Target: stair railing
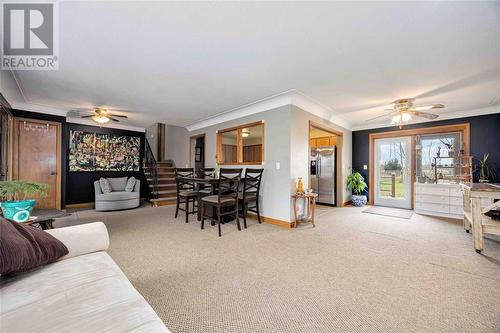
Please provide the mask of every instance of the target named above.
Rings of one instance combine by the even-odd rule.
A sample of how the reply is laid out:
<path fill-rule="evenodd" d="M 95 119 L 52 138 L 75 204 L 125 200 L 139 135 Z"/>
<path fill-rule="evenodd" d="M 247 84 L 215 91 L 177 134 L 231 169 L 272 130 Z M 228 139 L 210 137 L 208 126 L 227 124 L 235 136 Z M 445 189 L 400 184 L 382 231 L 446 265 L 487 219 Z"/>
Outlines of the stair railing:
<path fill-rule="evenodd" d="M 148 141 L 146 137 L 145 154 L 143 164 L 143 172 L 149 172 L 149 177 L 145 174 L 146 179 L 151 178 L 151 182 L 147 181 L 151 187 L 150 194 L 152 199 L 157 199 L 159 195 L 158 192 L 158 180 L 157 167 L 157 163 L 152 150 Z"/>

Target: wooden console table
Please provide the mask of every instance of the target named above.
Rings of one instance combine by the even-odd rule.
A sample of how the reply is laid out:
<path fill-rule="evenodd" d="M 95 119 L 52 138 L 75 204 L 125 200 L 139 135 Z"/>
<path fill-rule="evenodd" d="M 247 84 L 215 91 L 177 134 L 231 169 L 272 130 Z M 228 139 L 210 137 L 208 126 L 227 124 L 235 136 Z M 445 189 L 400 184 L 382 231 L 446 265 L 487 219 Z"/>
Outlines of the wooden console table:
<path fill-rule="evenodd" d="M 314 219 L 315 217 L 316 199 L 319 195 L 315 193 L 311 193 L 309 194 L 296 194 L 292 195 L 292 202 L 294 210 L 294 228 L 296 228 L 298 223 L 312 223 L 313 227 L 315 227 Z M 297 208 L 298 199 L 304 199 L 305 203 L 304 211 L 308 214 L 303 218 L 299 218 L 298 215 L 298 206 Z"/>
<path fill-rule="evenodd" d="M 500 200 L 500 184 L 478 183 L 466 183 L 461 185 L 463 193 L 464 207 L 464 229 L 469 233 L 471 229 L 474 237 L 474 246 L 477 253 L 481 253 L 484 248 L 483 234 L 489 234 L 500 235 L 500 221 L 494 220 L 484 214 L 489 211 L 500 207 L 500 201 L 494 202 L 495 199 Z"/>

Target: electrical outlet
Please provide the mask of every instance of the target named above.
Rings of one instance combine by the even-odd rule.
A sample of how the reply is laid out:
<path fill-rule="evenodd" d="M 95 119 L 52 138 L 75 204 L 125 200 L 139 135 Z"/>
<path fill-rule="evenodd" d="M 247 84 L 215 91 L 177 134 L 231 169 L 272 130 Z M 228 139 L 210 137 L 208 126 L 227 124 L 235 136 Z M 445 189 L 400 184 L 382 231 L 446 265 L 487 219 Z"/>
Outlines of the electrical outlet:
<path fill-rule="evenodd" d="M 367 170 L 368 169 L 367 165 L 363 165 L 363 170 Z"/>
<path fill-rule="evenodd" d="M 280 168 L 280 162 L 276 162 L 276 170 L 279 170 Z"/>

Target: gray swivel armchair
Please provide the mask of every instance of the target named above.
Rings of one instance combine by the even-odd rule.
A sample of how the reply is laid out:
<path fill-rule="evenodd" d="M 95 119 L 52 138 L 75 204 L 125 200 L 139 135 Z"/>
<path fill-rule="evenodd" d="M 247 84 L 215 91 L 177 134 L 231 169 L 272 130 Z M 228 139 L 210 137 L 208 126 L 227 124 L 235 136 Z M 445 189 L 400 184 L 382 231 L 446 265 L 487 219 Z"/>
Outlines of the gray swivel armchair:
<path fill-rule="evenodd" d="M 125 185 L 127 181 L 127 177 L 122 178 L 107 178 L 111 185 L 112 191 L 109 193 L 103 193 L 99 181 L 94 181 L 95 193 L 95 209 L 98 211 L 107 211 L 129 209 L 138 207 L 140 204 L 140 180 L 136 180 L 134 188 L 132 192 L 125 191 Z"/>

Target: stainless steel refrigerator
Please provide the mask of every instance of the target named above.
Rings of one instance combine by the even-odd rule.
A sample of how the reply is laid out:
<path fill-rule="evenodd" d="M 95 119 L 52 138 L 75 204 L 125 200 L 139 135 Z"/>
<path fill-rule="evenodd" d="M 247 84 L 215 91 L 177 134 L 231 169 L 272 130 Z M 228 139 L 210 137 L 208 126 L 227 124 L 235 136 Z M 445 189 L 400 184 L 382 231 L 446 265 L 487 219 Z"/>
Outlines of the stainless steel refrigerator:
<path fill-rule="evenodd" d="M 310 159 L 311 163 L 310 170 L 313 193 L 318 193 L 317 203 L 331 205 L 336 205 L 335 193 L 336 175 L 336 146 L 328 146 L 326 147 L 321 147 L 311 148 L 311 154 Z"/>

